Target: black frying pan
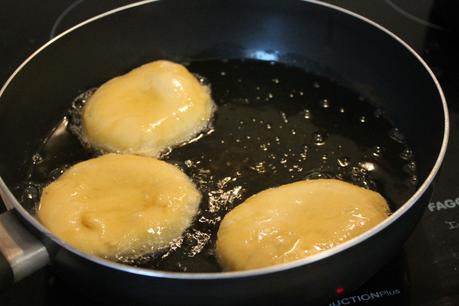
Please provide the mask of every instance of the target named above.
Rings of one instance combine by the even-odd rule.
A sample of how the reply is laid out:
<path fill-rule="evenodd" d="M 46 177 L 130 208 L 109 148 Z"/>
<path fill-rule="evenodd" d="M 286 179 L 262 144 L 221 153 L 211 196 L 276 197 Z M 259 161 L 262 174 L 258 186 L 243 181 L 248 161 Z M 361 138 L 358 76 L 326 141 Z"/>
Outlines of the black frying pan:
<path fill-rule="evenodd" d="M 170 0 L 166 1 L 146 1 L 120 8 L 83 23 L 46 44 L 22 64 L 7 82 L 0 93 L 0 157 L 0 193 L 10 211 L 0 216 L 0 277 L 1 288 L 6 286 L 50 262 L 56 273 L 86 291 L 150 304 L 179 303 L 251 302 L 262 298 L 273 303 L 288 299 L 302 303 L 336 297 L 336 288 L 353 289 L 364 282 L 398 251 L 421 215 L 429 196 L 429 187 L 438 171 L 445 152 L 448 134 L 448 117 L 445 99 L 437 81 L 429 68 L 413 50 L 393 34 L 369 20 L 336 7 L 312 1 L 282 1 L 258 0 L 229 2 L 213 0 L 187 1 Z M 405 203 L 399 203 L 390 217 L 370 231 L 335 248 L 297 262 L 253 271 L 224 273 L 174 273 L 137 268 L 108 261 L 79 252 L 53 236 L 29 213 L 31 207 L 23 207 L 16 198 L 21 192 L 14 187 L 21 184 L 26 176 L 30 159 L 44 137 L 59 121 L 68 109 L 70 101 L 83 89 L 89 89 L 140 64 L 159 58 L 165 58 L 182 62 L 213 58 L 251 58 L 281 62 L 323 75 L 342 80 L 386 112 L 388 117 L 402 130 L 416 155 L 418 178 L 418 188 Z"/>

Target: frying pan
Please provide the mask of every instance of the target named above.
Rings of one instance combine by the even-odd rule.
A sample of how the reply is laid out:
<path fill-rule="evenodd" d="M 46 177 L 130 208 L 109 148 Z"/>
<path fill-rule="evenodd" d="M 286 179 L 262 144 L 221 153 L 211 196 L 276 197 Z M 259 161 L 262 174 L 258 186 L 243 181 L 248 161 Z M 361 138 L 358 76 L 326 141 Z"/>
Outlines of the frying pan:
<path fill-rule="evenodd" d="M 431 185 L 444 157 L 449 130 L 446 101 L 437 80 L 427 65 L 409 46 L 389 31 L 361 16 L 334 6 L 315 1 L 236 0 L 231 2 L 220 0 L 162 1 L 143 1 L 116 9 L 79 24 L 46 44 L 27 59 L 8 80 L 0 92 L 0 189 L 2 197 L 9 211 L 0 216 L 0 287 L 5 287 L 47 264 L 51 264 L 56 274 L 87 293 L 134 302 L 160 304 L 251 303 L 262 299 L 272 304 L 290 301 L 302 303 L 331 299 L 336 296 L 336 287 L 352 290 L 368 279 L 389 259 L 398 252 L 420 217 L 429 198 Z M 24 179 L 28 161 L 43 137 L 58 122 L 80 90 L 90 88 L 143 63 L 160 58 L 181 61 L 208 58 L 250 58 L 278 61 L 326 75 L 338 75 L 357 91 L 370 98 L 376 106 L 382 108 L 404 133 L 416 155 L 419 186 L 415 193 L 386 220 L 361 236 L 331 249 L 296 262 L 251 271 L 215 273 L 178 273 L 148 270 L 112 262 L 83 253 L 66 244 L 49 232 L 17 201 L 18 191 L 14 188 Z"/>

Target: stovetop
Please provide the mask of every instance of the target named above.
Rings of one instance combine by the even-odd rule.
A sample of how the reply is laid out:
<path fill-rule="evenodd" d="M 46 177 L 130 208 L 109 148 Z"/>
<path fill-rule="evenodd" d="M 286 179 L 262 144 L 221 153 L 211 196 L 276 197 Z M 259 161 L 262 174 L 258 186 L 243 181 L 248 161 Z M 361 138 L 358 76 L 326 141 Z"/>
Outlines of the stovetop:
<path fill-rule="evenodd" d="M 338 5 L 365 16 L 379 23 L 398 35 L 418 51 L 431 67 L 442 85 L 448 102 L 451 118 L 451 134 L 449 146 L 442 170 L 437 178 L 432 199 L 421 221 L 399 255 L 356 292 L 340 292 L 341 298 L 330 302 L 328 306 L 355 305 L 405 305 L 416 306 L 459 305 L 459 174 L 459 94 L 459 19 L 455 15 L 454 1 L 442 0 L 355 0 L 351 1 L 329 0 L 327 2 Z M 66 29 L 88 18 L 113 8 L 136 1 L 129 0 L 105 0 L 101 1 L 79 0 L 3 0 L 0 5 L 0 83 L 4 83 L 13 70 L 30 54 L 49 39 Z M 0 295 L 0 306 L 48 305 L 99 305 L 61 280 L 54 277 L 48 268 L 44 268 Z"/>

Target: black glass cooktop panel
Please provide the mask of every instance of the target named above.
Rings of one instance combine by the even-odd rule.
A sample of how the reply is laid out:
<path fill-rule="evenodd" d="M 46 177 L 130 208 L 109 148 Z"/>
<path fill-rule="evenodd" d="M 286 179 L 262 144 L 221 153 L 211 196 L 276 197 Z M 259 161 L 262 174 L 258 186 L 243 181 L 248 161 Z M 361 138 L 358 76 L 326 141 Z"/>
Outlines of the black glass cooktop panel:
<path fill-rule="evenodd" d="M 330 0 L 326 2 L 341 6 L 376 21 L 395 33 L 410 44 L 429 64 L 438 78 L 443 88 L 449 105 L 451 120 L 451 137 L 443 169 L 437 179 L 432 199 L 419 225 L 398 256 L 358 290 L 353 292 L 342 291 L 339 299 L 329 302 L 328 306 L 355 305 L 405 305 L 416 306 L 459 305 L 459 133 L 459 27 L 459 20 L 456 16 L 455 1 L 447 0 L 358 0 L 348 1 Z M 8 77 L 21 62 L 36 49 L 55 35 L 88 18 L 113 8 L 136 1 L 120 0 L 101 1 L 79 0 L 5 0 L 0 3 L 0 83 L 4 83 Z M 92 300 L 53 275 L 49 268 L 45 268 L 0 294 L 0 306 L 48 305 L 101 305 L 100 301 Z"/>

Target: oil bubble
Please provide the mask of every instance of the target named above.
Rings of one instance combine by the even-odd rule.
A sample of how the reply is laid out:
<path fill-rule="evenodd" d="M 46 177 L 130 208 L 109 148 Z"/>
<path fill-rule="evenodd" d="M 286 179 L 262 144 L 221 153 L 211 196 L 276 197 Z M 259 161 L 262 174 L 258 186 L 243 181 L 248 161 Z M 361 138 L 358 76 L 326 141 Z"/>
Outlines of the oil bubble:
<path fill-rule="evenodd" d="M 186 244 L 187 244 L 187 248 L 186 252 L 185 252 L 188 257 L 193 257 L 200 253 L 211 238 L 211 235 L 208 233 L 193 229 L 185 234 L 185 239 L 188 240 Z"/>
<path fill-rule="evenodd" d="M 40 193 L 40 186 L 30 182 L 24 185 L 23 191 L 22 200 L 37 201 L 38 201 Z"/>
<path fill-rule="evenodd" d="M 307 172 L 306 173 L 304 177 L 306 179 L 314 179 L 329 178 L 333 178 L 334 176 L 330 172 L 320 169 L 313 169 Z"/>
<path fill-rule="evenodd" d="M 220 188 L 215 190 L 210 191 L 208 194 L 208 209 L 210 213 L 215 213 L 223 209 L 226 210 L 232 208 L 234 202 L 242 196 L 243 191 L 242 186 L 238 186 L 225 190 L 224 188 Z"/>
<path fill-rule="evenodd" d="M 330 107 L 330 103 L 328 99 L 322 99 L 320 102 L 320 106 L 325 109 L 331 108 Z"/>
<path fill-rule="evenodd" d="M 374 171 L 376 167 L 374 163 L 366 161 L 367 162 L 360 162 L 358 163 L 359 167 L 360 167 L 370 172 L 370 171 Z"/>
<path fill-rule="evenodd" d="M 305 144 L 304 146 L 303 144 L 303 150 L 300 154 L 301 160 L 299 161 L 303 161 L 307 159 L 308 155 L 309 146 Z"/>
<path fill-rule="evenodd" d="M 350 164 L 350 158 L 343 156 L 345 157 L 341 157 L 337 159 L 337 162 L 339 166 L 345 168 L 343 167 L 348 167 Z"/>
<path fill-rule="evenodd" d="M 417 166 L 416 165 L 415 161 L 411 161 L 409 162 L 403 166 L 403 170 L 407 173 L 409 174 L 413 174 L 416 173 Z"/>
<path fill-rule="evenodd" d="M 376 185 L 374 181 L 369 177 L 368 172 L 366 169 L 359 167 L 351 167 L 351 170 L 347 175 L 351 181 L 353 183 L 364 188 L 374 190 L 376 189 Z M 346 173 L 345 176 L 346 178 Z"/>
<path fill-rule="evenodd" d="M 315 145 L 320 146 L 324 145 L 326 141 L 327 135 L 324 131 L 317 131 L 312 134 L 312 140 Z"/>
<path fill-rule="evenodd" d="M 80 141 L 85 147 L 89 147 L 89 143 L 85 136 L 83 132 L 82 123 L 82 117 L 83 109 L 86 103 L 89 99 L 94 93 L 98 88 L 93 88 L 84 92 L 78 96 L 72 101 L 70 109 L 68 113 L 68 116 L 64 117 L 63 123 L 68 124 L 69 129 Z"/>
<path fill-rule="evenodd" d="M 49 179 L 53 181 L 60 177 L 69 167 L 70 169 L 70 165 L 66 164 L 65 164 L 60 167 L 55 168 L 50 171 L 49 175 Z"/>
<path fill-rule="evenodd" d="M 285 112 L 280 112 L 281 117 L 284 123 L 287 124 L 289 123 L 287 116 Z"/>
<path fill-rule="evenodd" d="M 398 128 L 394 128 L 389 131 L 389 137 L 393 140 L 401 144 L 403 144 L 405 143 L 405 139 L 403 135 L 399 130 Z"/>
<path fill-rule="evenodd" d="M 36 153 L 32 155 L 32 163 L 36 165 L 42 163 L 43 161 L 43 157 L 38 153 Z"/>
<path fill-rule="evenodd" d="M 413 158 L 413 154 L 412 150 L 408 148 L 404 148 L 400 154 L 400 156 L 403 160 L 407 160 L 407 161 L 412 159 Z"/>
<path fill-rule="evenodd" d="M 248 167 L 253 170 L 259 174 L 263 174 L 267 172 L 266 171 L 265 162 L 260 162 L 256 164 L 253 166 Z"/>
<path fill-rule="evenodd" d="M 378 158 L 382 157 L 384 150 L 385 149 L 381 146 L 375 146 L 371 149 L 370 154 L 374 157 Z"/>
<path fill-rule="evenodd" d="M 198 222 L 213 225 L 217 224 L 220 220 L 221 222 L 221 217 L 218 216 L 214 218 L 208 218 L 205 216 L 201 216 L 198 220 Z"/>
<path fill-rule="evenodd" d="M 408 181 L 408 185 L 412 186 L 416 186 L 417 185 L 418 179 L 416 175 L 413 175 L 409 177 Z"/>

